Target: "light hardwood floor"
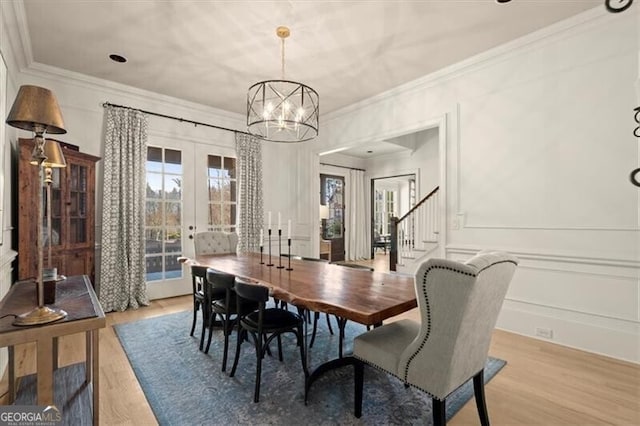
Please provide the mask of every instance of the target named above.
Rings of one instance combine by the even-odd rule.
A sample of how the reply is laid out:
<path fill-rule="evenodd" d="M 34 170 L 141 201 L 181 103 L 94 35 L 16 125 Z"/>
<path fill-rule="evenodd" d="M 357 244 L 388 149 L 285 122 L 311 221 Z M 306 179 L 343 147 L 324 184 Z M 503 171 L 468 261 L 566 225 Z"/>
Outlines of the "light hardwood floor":
<path fill-rule="evenodd" d="M 496 425 L 640 425 L 640 366 L 529 338 L 496 329 L 489 354 L 507 360 L 508 364 L 486 387 L 487 402 L 491 421 Z M 153 301 L 150 306 L 138 310 L 107 314 L 107 328 L 100 331 L 100 423 L 106 425 L 141 425 L 156 424 L 155 418 L 138 383 L 112 327 L 115 324 L 191 309 L 191 296 Z M 60 348 L 61 365 L 82 361 L 84 357 L 84 335 L 75 335 L 61 339 Z M 16 348 L 19 375 L 35 372 L 34 345 L 23 345 Z M 453 426 L 480 424 L 473 399 L 448 423 Z M 401 316 L 417 318 L 416 310 Z M 6 376 L 1 384 L 6 392 Z M 291 421 L 283 419 L 283 425 Z"/>

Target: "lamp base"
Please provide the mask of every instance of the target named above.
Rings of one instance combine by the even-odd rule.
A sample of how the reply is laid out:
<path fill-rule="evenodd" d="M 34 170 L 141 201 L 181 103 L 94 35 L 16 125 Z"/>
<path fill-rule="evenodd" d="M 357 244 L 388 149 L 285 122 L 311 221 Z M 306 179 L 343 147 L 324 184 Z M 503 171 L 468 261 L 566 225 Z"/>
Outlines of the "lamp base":
<path fill-rule="evenodd" d="M 18 316 L 14 319 L 13 325 L 18 326 L 28 326 L 45 324 L 57 321 L 64 318 L 68 315 L 64 310 L 58 309 L 53 309 L 46 306 L 36 308 L 29 312 Z"/>

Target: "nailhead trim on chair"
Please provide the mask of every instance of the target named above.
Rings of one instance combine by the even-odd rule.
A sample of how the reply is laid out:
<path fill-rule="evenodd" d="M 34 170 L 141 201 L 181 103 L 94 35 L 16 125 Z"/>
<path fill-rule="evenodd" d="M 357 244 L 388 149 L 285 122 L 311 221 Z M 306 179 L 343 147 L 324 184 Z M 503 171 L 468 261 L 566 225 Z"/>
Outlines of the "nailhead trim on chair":
<path fill-rule="evenodd" d="M 426 305 L 427 323 L 427 332 L 425 336 L 417 350 L 410 356 L 405 367 L 404 376 L 404 381 L 406 382 L 410 365 L 413 360 L 417 355 L 424 347 L 426 343 L 430 336 L 431 328 L 431 317 L 429 299 L 426 289 L 427 279 L 428 274 L 431 270 L 436 269 L 441 269 L 448 270 L 462 274 L 470 276 L 476 276 L 470 273 L 461 271 L 453 268 L 440 266 L 432 266 L 426 270 L 423 276 L 422 285 L 422 289 Z"/>
<path fill-rule="evenodd" d="M 441 399 L 432 394 L 426 390 L 418 386 L 408 382 L 397 375 L 375 364 L 368 360 L 361 358 L 356 355 L 352 355 L 357 359 L 367 364 L 376 369 L 392 376 L 401 381 L 405 384 L 412 387 L 417 389 L 425 393 L 429 396 L 436 399 L 441 400 Z"/>
<path fill-rule="evenodd" d="M 429 268 L 425 271 L 422 282 L 422 289 L 426 305 L 427 327 L 427 332 L 418 349 L 410 357 L 405 367 L 404 378 L 400 377 L 394 373 L 387 370 L 373 363 L 354 354 L 353 356 L 357 359 L 377 369 L 398 379 L 404 383 L 425 393 L 432 398 L 441 401 L 445 400 L 447 398 L 441 398 L 436 396 L 419 386 L 407 381 L 408 370 L 412 361 L 424 347 L 430 336 L 431 328 L 431 316 L 429 300 L 426 287 L 428 273 L 433 269 L 442 269 L 451 271 L 465 275 L 474 277 L 486 269 L 494 265 L 502 263 L 516 263 L 510 260 L 505 260 L 493 263 L 480 270 L 475 273 L 471 273 L 459 270 L 454 268 L 436 265 Z"/>
<path fill-rule="evenodd" d="M 502 263 L 515 263 L 510 260 L 504 260 L 493 263 L 478 271 L 475 274 L 459 270 L 454 268 L 441 266 L 432 266 L 425 271 L 424 275 L 422 288 L 426 304 L 427 316 L 427 334 L 416 351 L 410 357 L 405 367 L 404 376 L 404 381 L 406 382 L 410 365 L 413 360 L 424 347 L 430 336 L 431 326 L 430 308 L 428 295 L 426 291 L 426 282 L 428 274 L 432 269 L 442 269 L 451 271 L 465 275 L 475 277 L 481 272 L 490 267 Z M 411 386 L 418 387 L 413 385 Z"/>

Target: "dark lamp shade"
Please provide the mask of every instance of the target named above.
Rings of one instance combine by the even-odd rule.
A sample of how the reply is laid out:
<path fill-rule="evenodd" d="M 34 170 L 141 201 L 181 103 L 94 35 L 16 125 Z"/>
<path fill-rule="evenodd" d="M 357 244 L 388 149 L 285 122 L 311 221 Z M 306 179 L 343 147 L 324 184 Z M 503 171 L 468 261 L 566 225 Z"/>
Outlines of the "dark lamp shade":
<path fill-rule="evenodd" d="M 61 168 L 66 167 L 66 162 L 61 147 L 57 141 L 49 139 L 46 140 L 44 147 L 44 155 L 46 156 L 46 160 L 43 163 L 43 167 L 56 168 Z M 39 163 L 36 161 L 29 162 L 33 165 L 37 165 Z"/>
<path fill-rule="evenodd" d="M 54 94 L 48 89 L 36 86 L 26 85 L 22 85 L 20 89 L 7 118 L 6 123 L 10 126 L 29 131 L 34 131 L 37 126 L 44 126 L 45 132 L 52 134 L 62 134 L 66 133 L 61 112 Z"/>

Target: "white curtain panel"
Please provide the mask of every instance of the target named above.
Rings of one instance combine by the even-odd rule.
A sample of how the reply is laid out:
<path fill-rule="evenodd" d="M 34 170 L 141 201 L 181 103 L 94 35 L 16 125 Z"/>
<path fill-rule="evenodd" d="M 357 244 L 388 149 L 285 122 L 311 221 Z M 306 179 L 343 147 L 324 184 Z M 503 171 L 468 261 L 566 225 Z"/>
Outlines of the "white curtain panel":
<path fill-rule="evenodd" d="M 149 304 L 146 288 L 145 272 L 145 201 L 146 179 L 145 167 L 147 148 L 147 117 L 139 111 L 123 108 L 107 106 L 105 110 L 106 116 L 105 150 L 103 164 L 104 171 L 103 188 L 103 207 L 99 299 L 105 312 L 120 311 Z"/>
<path fill-rule="evenodd" d="M 238 220 L 238 252 L 257 252 L 259 248 L 259 233 L 263 225 L 263 199 L 262 164 L 261 141 L 254 137 L 246 134 L 236 133 L 236 152 L 238 163 L 237 167 L 238 173 L 238 209 L 239 213 Z"/>
<path fill-rule="evenodd" d="M 364 172 L 360 170 L 350 170 L 348 186 L 349 190 L 349 197 L 347 206 L 348 210 L 348 224 L 347 228 L 349 234 L 347 242 L 347 260 L 357 260 L 368 259 L 370 256 L 369 239 L 370 241 L 370 227 L 366 219 L 365 194 L 365 181 Z"/>

